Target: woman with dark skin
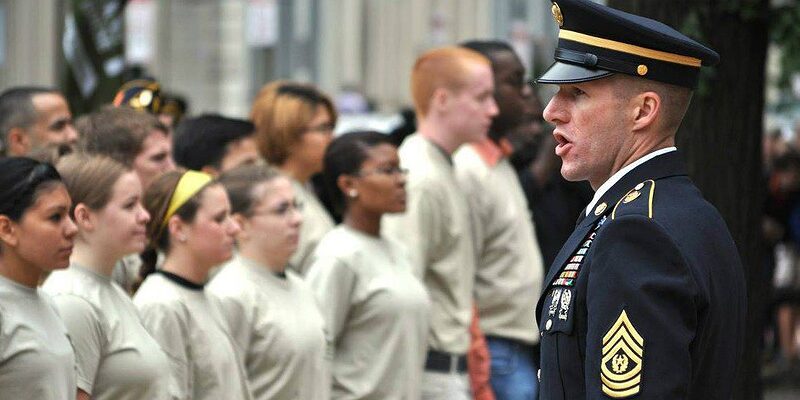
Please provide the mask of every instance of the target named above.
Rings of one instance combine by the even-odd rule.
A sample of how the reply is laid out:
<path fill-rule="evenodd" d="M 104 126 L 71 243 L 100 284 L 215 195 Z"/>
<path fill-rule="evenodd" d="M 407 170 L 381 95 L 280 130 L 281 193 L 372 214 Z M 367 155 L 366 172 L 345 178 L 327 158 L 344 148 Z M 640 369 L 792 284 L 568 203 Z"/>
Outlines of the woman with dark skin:
<path fill-rule="evenodd" d="M 74 354 L 64 325 L 58 315 L 52 300 L 37 287 L 44 275 L 56 269 L 62 269 L 68 266 L 77 229 L 69 216 L 72 201 L 58 173 L 51 165 L 26 158 L 0 158 L 0 392 L 3 398 L 55 400 L 74 398 L 77 390 Z"/>
<path fill-rule="evenodd" d="M 384 214 L 404 212 L 406 208 L 405 171 L 401 169 L 397 149 L 388 136 L 375 132 L 356 132 L 341 136 L 332 142 L 325 155 L 324 177 L 335 200 L 343 212 L 343 223 L 324 236 L 315 251 L 307 279 L 316 293 L 328 326 L 328 341 L 334 346 L 332 399 L 419 399 L 421 380 L 427 346 L 429 300 L 424 285 L 413 275 L 410 261 L 401 246 L 381 236 L 381 220 Z"/>

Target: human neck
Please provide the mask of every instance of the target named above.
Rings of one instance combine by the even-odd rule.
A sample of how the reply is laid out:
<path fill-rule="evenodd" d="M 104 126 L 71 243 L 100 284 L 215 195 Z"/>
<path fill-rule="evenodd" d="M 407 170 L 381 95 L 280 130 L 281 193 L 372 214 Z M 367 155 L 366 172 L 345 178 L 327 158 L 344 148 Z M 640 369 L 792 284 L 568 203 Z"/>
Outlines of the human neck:
<path fill-rule="evenodd" d="M 353 207 L 347 211 L 347 212 L 343 219 L 344 224 L 353 229 L 371 236 L 380 237 L 381 223 L 382 214 L 368 211 L 358 207 Z"/>
<path fill-rule="evenodd" d="M 4 251 L 0 259 L 0 275 L 19 284 L 32 288 L 37 287 L 42 277 L 42 271 L 25 262 L 7 251 Z"/>
<path fill-rule="evenodd" d="M 74 246 L 73 253 L 71 257 L 71 262 L 78 264 L 99 274 L 110 277 L 112 275 L 113 269 L 116 263 L 121 257 L 115 255 L 107 254 L 101 249 L 94 249 L 87 243 L 82 240 L 76 240 Z"/>
<path fill-rule="evenodd" d="M 161 269 L 164 271 L 177 275 L 193 283 L 200 285 L 204 284 L 208 277 L 208 272 L 213 266 L 199 260 L 190 253 L 181 248 L 171 250 L 167 256 Z"/>
<path fill-rule="evenodd" d="M 270 271 L 278 273 L 284 272 L 289 260 L 287 257 L 282 257 L 273 253 L 254 243 L 246 242 L 240 242 L 239 249 L 239 253 L 242 257 L 255 262 L 269 269 Z"/>
<path fill-rule="evenodd" d="M 438 120 L 434 118 L 429 119 L 425 118 L 420 121 L 417 131 L 420 135 L 438 146 L 451 155 L 463 144 L 463 141 L 459 140 L 456 135 L 451 134 L 445 125 Z"/>
<path fill-rule="evenodd" d="M 604 183 L 618 172 L 632 163 L 653 152 L 666 148 L 675 146 L 674 135 L 664 137 L 654 138 L 653 140 L 634 143 L 629 147 L 627 152 L 617 157 L 612 166 L 610 172 L 606 175 L 594 179 L 590 179 L 590 184 L 595 191 Z"/>
<path fill-rule="evenodd" d="M 301 183 L 304 184 L 309 181 L 311 177 L 316 173 L 308 168 L 298 163 L 292 159 L 287 159 L 284 163 L 279 166 L 279 168 L 283 173 Z"/>

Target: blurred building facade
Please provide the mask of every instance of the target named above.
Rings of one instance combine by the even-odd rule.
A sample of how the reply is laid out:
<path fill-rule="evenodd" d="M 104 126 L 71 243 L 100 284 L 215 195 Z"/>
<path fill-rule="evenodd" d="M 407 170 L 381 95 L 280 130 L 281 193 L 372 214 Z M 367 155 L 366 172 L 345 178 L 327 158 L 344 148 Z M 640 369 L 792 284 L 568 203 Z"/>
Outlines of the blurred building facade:
<path fill-rule="evenodd" d="M 125 57 L 128 65 L 137 65 L 162 82 L 163 88 L 188 98 L 193 113 L 212 111 L 246 117 L 252 99 L 263 84 L 277 78 L 314 82 L 333 95 L 345 89 L 362 93 L 378 110 L 391 112 L 410 104 L 408 80 L 413 60 L 426 49 L 470 39 L 501 39 L 510 41 L 523 57 L 525 65 L 543 68 L 552 54 L 556 29 L 551 19 L 549 3 L 539 0 L 128 0 L 125 15 Z M 62 63 L 64 17 L 67 6 L 60 0 L 0 0 L 0 88 L 23 84 L 56 85 Z M 101 7 L 104 0 L 93 0 Z"/>

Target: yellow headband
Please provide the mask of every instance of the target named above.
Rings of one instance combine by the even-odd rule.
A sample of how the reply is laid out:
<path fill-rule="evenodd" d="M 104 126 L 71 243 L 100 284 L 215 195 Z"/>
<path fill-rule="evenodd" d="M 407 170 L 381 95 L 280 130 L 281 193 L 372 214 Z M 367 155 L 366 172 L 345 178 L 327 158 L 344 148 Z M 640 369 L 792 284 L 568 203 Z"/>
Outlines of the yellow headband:
<path fill-rule="evenodd" d="M 184 173 L 180 179 L 170 200 L 169 206 L 162 222 L 161 230 L 168 224 L 169 219 L 173 216 L 178 209 L 210 182 L 213 180 L 212 176 L 202 172 L 190 170 Z"/>

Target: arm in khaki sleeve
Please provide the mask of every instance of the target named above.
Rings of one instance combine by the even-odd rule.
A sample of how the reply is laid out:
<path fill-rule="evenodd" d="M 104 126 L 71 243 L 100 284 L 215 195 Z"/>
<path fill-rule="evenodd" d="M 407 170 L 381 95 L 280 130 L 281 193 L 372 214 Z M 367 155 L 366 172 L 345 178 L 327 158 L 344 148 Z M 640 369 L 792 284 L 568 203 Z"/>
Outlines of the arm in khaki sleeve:
<path fill-rule="evenodd" d="M 698 323 L 697 284 L 674 242 L 656 222 L 644 216 L 636 215 L 617 218 L 598 234 L 592 247 L 591 270 L 587 288 L 587 323 L 585 379 L 588 399 L 604 399 L 608 396 L 625 397 L 638 393 L 638 398 L 660 398 L 679 399 L 688 398 L 692 376 L 692 363 L 690 351 Z"/>
<path fill-rule="evenodd" d="M 316 257 L 307 277 L 307 280 L 315 295 L 329 330 L 329 341 L 335 344 L 338 340 L 346 324 L 350 308 L 352 307 L 353 292 L 355 288 L 356 278 L 354 271 L 338 258 L 330 256 Z"/>
<path fill-rule="evenodd" d="M 156 303 L 149 303 L 139 306 L 139 311 L 143 324 L 148 331 L 167 355 L 169 359 L 171 375 L 169 392 L 172 399 L 191 399 L 193 395 L 194 381 L 191 365 L 188 340 L 190 332 L 185 315 L 186 311 L 179 306 Z"/>
<path fill-rule="evenodd" d="M 77 374 L 77 387 L 88 394 L 92 393 L 94 381 L 99 366 L 103 348 L 107 341 L 101 321 L 101 311 L 97 310 L 94 306 L 84 299 L 70 294 L 60 294 L 52 297 L 55 306 L 68 331 L 75 354 Z"/>
<path fill-rule="evenodd" d="M 424 280 L 425 270 L 429 263 L 434 259 L 435 253 L 441 246 L 444 236 L 442 232 L 444 219 L 442 214 L 448 212 L 446 204 L 434 188 L 430 187 L 431 183 L 425 185 L 418 185 L 409 189 L 408 194 L 407 208 L 405 213 L 384 218 L 383 225 L 383 231 L 389 237 L 405 245 L 412 264 L 414 276 Z"/>
<path fill-rule="evenodd" d="M 233 296 L 228 293 L 222 293 L 212 290 L 210 293 L 216 305 L 220 311 L 227 332 L 231 337 L 242 355 L 241 359 L 246 362 L 252 335 L 252 319 L 253 310 L 249 309 L 240 296 Z"/>
<path fill-rule="evenodd" d="M 489 233 L 487 229 L 491 224 L 491 213 L 492 209 L 487 198 L 487 192 L 480 179 L 474 171 L 463 168 L 457 171 L 457 176 L 459 181 L 459 185 L 466 196 L 469 208 L 470 220 L 470 226 L 472 234 L 475 256 L 476 261 L 480 261 L 484 250 L 485 239 Z"/>

